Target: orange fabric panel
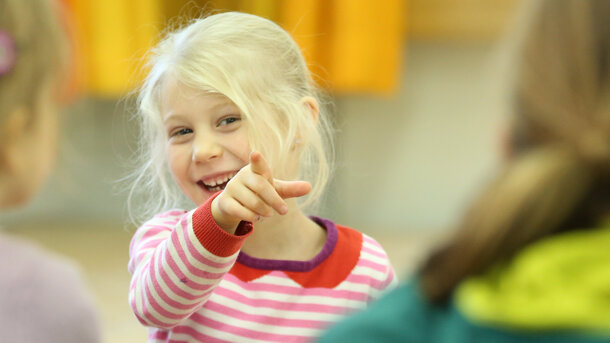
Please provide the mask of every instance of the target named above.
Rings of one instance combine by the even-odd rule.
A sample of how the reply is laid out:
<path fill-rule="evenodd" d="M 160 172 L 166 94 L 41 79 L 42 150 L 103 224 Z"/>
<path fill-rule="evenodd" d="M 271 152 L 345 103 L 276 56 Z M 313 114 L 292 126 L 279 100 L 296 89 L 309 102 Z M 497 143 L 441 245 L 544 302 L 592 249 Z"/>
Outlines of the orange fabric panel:
<path fill-rule="evenodd" d="M 97 1 L 81 0 L 60 0 L 69 8 L 70 23 L 76 43 L 74 52 L 77 62 L 74 83 L 88 94 L 111 97 L 122 96 L 140 82 L 146 70 L 141 70 L 142 56 L 156 43 L 159 34 L 170 19 L 179 14 L 190 16 L 202 14 L 199 9 L 211 10 L 237 10 L 256 14 L 277 22 L 291 33 L 301 48 L 310 68 L 322 86 L 337 94 L 358 93 L 391 94 L 398 88 L 405 33 L 406 0 L 386 0 L 373 2 L 366 0 L 201 0 L 194 1 L 178 0 L 134 0 L 130 1 L 114 0 Z"/>
<path fill-rule="evenodd" d="M 366 0 L 302 0 L 282 2 L 280 22 L 293 36 L 302 49 L 311 69 L 322 83 L 336 93 L 364 93 L 391 94 L 396 90 L 400 76 L 400 67 L 405 39 L 405 23 L 406 11 L 405 0 L 387 0 L 374 2 Z"/>
<path fill-rule="evenodd" d="M 129 1 L 115 0 L 98 1 L 78 0 L 66 0 L 76 42 L 75 54 L 79 60 L 77 83 L 81 85 L 88 94 L 111 97 L 122 96 L 134 86 L 142 77 L 137 74 L 139 59 L 155 43 L 161 24 L 160 0 L 133 0 Z"/>

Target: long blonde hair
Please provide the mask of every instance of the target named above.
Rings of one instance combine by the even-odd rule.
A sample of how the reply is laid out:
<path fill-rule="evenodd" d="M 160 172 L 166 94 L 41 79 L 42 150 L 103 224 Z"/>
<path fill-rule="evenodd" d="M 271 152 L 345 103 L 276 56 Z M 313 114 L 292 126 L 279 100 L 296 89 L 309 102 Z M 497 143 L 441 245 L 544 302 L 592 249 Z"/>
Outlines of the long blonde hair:
<path fill-rule="evenodd" d="M 610 90 L 610 0 L 541 0 L 537 5 L 521 44 L 514 87 L 513 126 L 510 144 L 512 157 L 505 168 L 474 203 L 459 225 L 454 238 L 429 257 L 420 272 L 422 288 L 429 299 L 438 302 L 446 300 L 457 285 L 468 276 L 482 272 L 494 264 L 509 258 L 525 246 L 543 237 L 563 231 L 593 227 L 610 211 Z"/>
<path fill-rule="evenodd" d="M 175 185 L 169 173 L 165 155 L 165 135 L 161 121 L 160 100 L 164 80 L 170 75 L 187 86 L 206 92 L 214 92 L 224 94 L 238 106 L 247 125 L 251 148 L 261 151 L 270 164 L 275 176 L 279 178 L 296 176 L 288 174 L 286 161 L 294 157 L 294 146 L 300 142 L 300 178 L 311 181 L 313 189 L 303 206 L 313 204 L 320 196 L 329 177 L 332 152 L 331 125 L 322 105 L 318 122 L 314 121 L 301 101 L 305 96 L 312 96 L 323 104 L 324 99 L 316 87 L 299 48 L 287 32 L 271 21 L 249 14 L 234 12 L 213 15 L 192 21 L 189 25 L 166 36 L 150 54 L 151 70 L 140 90 L 138 118 L 141 125 L 140 146 L 138 157 L 141 166 L 136 170 L 129 198 L 129 210 L 132 218 L 137 222 L 163 210 L 178 206 L 183 197 Z M 144 197 L 136 196 L 143 193 Z"/>

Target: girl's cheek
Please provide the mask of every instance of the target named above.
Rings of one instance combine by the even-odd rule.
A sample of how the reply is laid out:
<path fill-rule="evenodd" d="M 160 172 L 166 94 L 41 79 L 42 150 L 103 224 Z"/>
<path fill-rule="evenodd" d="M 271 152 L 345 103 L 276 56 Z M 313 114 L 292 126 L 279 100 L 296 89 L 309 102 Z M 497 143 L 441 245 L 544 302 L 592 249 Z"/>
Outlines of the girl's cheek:
<path fill-rule="evenodd" d="M 187 153 L 180 150 L 185 150 L 173 145 L 169 145 L 167 149 L 167 160 L 171 171 L 174 175 L 178 175 L 185 168 L 184 166 L 187 161 L 186 159 L 191 157 L 187 155 L 186 157 Z"/>

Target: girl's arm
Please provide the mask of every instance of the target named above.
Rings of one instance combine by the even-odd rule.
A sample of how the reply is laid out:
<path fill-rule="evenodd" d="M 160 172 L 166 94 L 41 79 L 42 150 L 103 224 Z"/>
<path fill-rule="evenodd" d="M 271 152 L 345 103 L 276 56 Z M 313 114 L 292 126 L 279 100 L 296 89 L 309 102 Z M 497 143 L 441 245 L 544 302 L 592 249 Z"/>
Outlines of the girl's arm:
<path fill-rule="evenodd" d="M 214 196 L 196 209 L 187 213 L 175 210 L 158 215 L 138 229 L 130 244 L 130 255 L 129 270 L 132 275 L 129 296 L 130 305 L 136 316 L 144 325 L 167 329 L 174 327 L 201 308 L 212 292 L 232 266 L 244 240 L 250 234 L 252 227 L 250 223 L 243 223 L 236 229 L 236 235 L 229 234 L 218 226 L 211 215 L 210 206 Z"/>

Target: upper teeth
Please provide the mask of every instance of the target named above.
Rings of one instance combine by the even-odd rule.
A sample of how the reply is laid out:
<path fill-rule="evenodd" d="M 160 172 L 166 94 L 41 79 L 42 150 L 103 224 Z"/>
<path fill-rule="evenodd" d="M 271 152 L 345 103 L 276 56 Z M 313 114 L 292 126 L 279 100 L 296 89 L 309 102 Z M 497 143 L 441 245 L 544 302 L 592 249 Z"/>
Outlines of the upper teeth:
<path fill-rule="evenodd" d="M 231 179 L 234 175 L 235 177 L 236 172 L 232 172 L 230 173 L 225 175 L 218 178 L 217 179 L 206 182 L 204 182 L 205 185 L 209 187 L 213 187 L 224 183 Z"/>

